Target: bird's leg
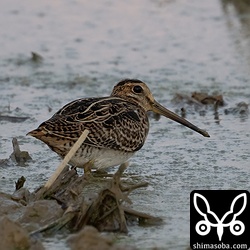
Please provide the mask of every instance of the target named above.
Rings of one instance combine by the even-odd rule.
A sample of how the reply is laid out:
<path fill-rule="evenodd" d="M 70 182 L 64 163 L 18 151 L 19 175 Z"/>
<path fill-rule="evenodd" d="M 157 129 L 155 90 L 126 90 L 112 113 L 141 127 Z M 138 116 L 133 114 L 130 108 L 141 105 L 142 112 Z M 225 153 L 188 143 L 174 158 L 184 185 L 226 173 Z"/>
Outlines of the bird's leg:
<path fill-rule="evenodd" d="M 107 175 L 108 173 L 105 169 L 99 168 L 100 169 L 96 169 L 95 174 L 103 176 Z"/>
<path fill-rule="evenodd" d="M 77 166 L 73 165 L 75 166 L 71 166 L 70 170 L 74 170 L 77 171 Z"/>
<path fill-rule="evenodd" d="M 113 177 L 111 186 L 110 191 L 114 193 L 118 199 L 119 200 L 125 201 L 129 203 L 130 204 L 132 204 L 131 200 L 128 197 L 128 195 L 123 193 L 122 191 L 124 188 L 121 183 L 121 180 L 120 180 L 124 171 L 125 171 L 129 164 L 130 163 L 126 162 L 122 164 L 121 164 L 119 168 L 116 173 L 115 173 Z"/>
<path fill-rule="evenodd" d="M 93 163 L 94 162 L 90 161 L 88 162 L 83 165 L 84 172 L 84 176 L 87 180 L 88 179 L 92 176 L 91 171 L 92 165 L 93 167 Z"/>

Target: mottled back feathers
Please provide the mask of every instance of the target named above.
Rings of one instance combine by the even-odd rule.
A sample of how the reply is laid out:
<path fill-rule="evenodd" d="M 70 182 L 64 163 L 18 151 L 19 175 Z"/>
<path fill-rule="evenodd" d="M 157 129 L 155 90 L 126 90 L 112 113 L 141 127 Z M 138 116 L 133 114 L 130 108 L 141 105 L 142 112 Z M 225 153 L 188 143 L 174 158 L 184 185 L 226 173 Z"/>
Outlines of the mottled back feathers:
<path fill-rule="evenodd" d="M 106 148 L 130 152 L 138 151 L 144 144 L 149 128 L 148 120 L 146 112 L 139 106 L 117 97 L 105 97 L 103 98 L 98 98 L 78 99 L 66 105 L 57 112 L 48 120 L 44 122 L 35 130 L 30 132 L 30 134 L 40 139 L 33 131 L 40 131 L 42 134 L 70 140 L 76 141 L 80 136 L 84 129 L 88 129 L 90 132 L 84 144 L 99 148 Z M 45 136 L 42 140 L 50 146 L 50 141 L 46 142 Z"/>

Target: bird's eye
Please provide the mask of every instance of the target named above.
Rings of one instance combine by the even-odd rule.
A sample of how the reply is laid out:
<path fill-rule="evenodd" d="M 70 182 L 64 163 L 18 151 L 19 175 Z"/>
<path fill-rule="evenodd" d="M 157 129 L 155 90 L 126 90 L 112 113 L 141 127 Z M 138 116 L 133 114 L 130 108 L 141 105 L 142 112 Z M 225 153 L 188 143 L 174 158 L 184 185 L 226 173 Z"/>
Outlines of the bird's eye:
<path fill-rule="evenodd" d="M 133 87 L 133 91 L 134 93 L 138 93 L 138 94 L 143 92 L 143 90 L 141 86 L 137 85 Z"/>

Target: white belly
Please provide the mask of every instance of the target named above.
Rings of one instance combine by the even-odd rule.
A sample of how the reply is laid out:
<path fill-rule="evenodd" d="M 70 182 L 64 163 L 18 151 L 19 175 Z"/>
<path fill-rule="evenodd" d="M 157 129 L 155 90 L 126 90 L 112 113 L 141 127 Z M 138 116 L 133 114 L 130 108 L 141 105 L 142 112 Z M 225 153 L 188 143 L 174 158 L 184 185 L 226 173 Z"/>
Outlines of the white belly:
<path fill-rule="evenodd" d="M 125 162 L 134 155 L 134 152 L 125 152 L 116 150 L 108 149 L 100 149 L 92 147 L 85 146 L 84 149 L 79 149 L 76 153 L 74 157 L 70 160 L 70 164 L 77 167 L 81 168 L 87 163 L 90 161 L 93 162 L 93 168 L 98 169 L 103 169 L 105 168 L 117 166 Z"/>

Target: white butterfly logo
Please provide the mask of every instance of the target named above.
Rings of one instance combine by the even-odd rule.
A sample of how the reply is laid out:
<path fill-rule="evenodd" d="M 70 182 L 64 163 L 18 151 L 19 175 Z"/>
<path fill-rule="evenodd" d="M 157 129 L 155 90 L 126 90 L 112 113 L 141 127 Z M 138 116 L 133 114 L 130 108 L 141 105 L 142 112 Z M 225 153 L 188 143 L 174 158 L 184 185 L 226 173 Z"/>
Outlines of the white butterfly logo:
<path fill-rule="evenodd" d="M 220 241 L 221 241 L 223 233 L 224 233 L 224 227 L 230 227 L 230 231 L 233 235 L 237 236 L 242 234 L 245 230 L 245 226 L 242 221 L 238 220 L 236 220 L 236 217 L 240 215 L 244 210 L 246 207 L 247 201 L 247 197 L 246 193 L 243 193 L 235 197 L 231 204 L 230 209 L 229 211 L 225 213 L 221 219 L 219 219 L 217 215 L 212 211 L 210 210 L 210 206 L 206 198 L 202 195 L 198 193 L 194 193 L 193 200 L 194 206 L 197 212 L 204 217 L 204 220 L 200 220 L 196 225 L 195 227 L 196 231 L 199 235 L 203 236 L 207 235 L 210 231 L 211 230 L 211 226 L 213 227 L 217 227 L 217 233 L 219 240 Z M 197 202 L 198 197 L 204 201 L 204 202 L 206 206 L 206 213 L 202 212 L 199 208 Z M 234 213 L 234 207 L 236 203 L 240 198 L 243 198 L 243 205 L 240 210 L 236 213 Z M 230 223 L 223 223 L 229 214 L 233 214 L 233 217 Z M 208 214 L 212 215 L 215 219 L 217 223 L 213 223 L 209 221 L 207 214 Z"/>

